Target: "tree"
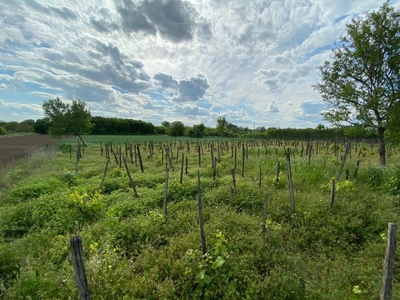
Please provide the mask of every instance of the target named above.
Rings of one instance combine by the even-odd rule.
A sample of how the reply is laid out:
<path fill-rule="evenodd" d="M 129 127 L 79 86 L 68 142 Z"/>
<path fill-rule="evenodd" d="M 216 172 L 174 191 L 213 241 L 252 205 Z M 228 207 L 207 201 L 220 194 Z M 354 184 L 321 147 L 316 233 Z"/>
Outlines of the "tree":
<path fill-rule="evenodd" d="M 204 132 L 206 128 L 204 124 L 202 122 L 201 124 L 195 125 L 189 131 L 189 136 L 195 138 L 203 138 L 204 136 Z"/>
<path fill-rule="evenodd" d="M 223 137 L 228 125 L 228 123 L 225 117 L 220 116 L 217 120 L 217 126 L 216 128 L 219 135 Z"/>
<path fill-rule="evenodd" d="M 378 132 L 380 161 L 381 165 L 386 165 L 385 152 L 385 132 L 389 125 L 391 112 L 399 101 L 400 90 L 400 13 L 386 2 L 378 11 L 368 12 L 364 16 L 352 20 L 346 27 L 347 34 L 340 39 L 339 46 L 332 50 L 332 62 L 327 62 L 319 68 L 322 77 L 321 81 L 313 87 L 320 92 L 328 109 L 323 115 L 325 119 L 335 125 L 352 124 L 359 124 L 368 129 L 374 129 Z"/>
<path fill-rule="evenodd" d="M 82 138 L 83 134 L 89 133 L 92 127 L 90 111 L 86 107 L 86 102 L 79 100 L 73 100 L 72 105 L 67 104 L 63 102 L 58 98 L 45 101 L 44 100 L 43 107 L 45 115 L 49 120 L 51 124 L 49 132 L 53 137 L 60 137 L 66 135 L 76 135 L 82 142 L 85 147 L 86 145 Z"/>
<path fill-rule="evenodd" d="M 169 135 L 172 136 L 184 136 L 185 128 L 184 124 L 183 123 L 179 121 L 176 121 L 172 123 L 169 129 Z"/>
<path fill-rule="evenodd" d="M 34 132 L 36 133 L 43 134 L 47 134 L 49 130 L 50 126 L 50 121 L 46 118 L 41 118 L 43 119 L 38 119 L 33 125 Z"/>

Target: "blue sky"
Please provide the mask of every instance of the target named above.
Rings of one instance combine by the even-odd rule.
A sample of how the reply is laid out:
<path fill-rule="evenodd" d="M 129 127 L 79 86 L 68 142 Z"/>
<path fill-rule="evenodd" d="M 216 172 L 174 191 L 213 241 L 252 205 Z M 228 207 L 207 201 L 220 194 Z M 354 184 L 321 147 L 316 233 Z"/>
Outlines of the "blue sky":
<path fill-rule="evenodd" d="M 314 127 L 323 122 L 320 114 L 324 109 L 320 96 L 311 86 L 319 81 L 318 66 L 328 59 L 335 42 L 345 33 L 345 24 L 365 11 L 379 8 L 383 2 L 368 0 L 210 0 L 206 1 L 158 0 L 12 0 L 0 2 L 0 121 L 19 121 L 44 117 L 41 107 L 44 100 L 60 97 L 64 102 L 79 98 L 87 103 L 92 115 L 138 119 L 159 125 L 164 121 L 182 121 L 186 126 L 203 123 L 207 126 L 215 126 L 218 116 L 225 116 L 229 122 L 240 126 L 291 127 L 297 128 Z M 392 0 L 391 4 L 399 10 L 400 0 Z"/>

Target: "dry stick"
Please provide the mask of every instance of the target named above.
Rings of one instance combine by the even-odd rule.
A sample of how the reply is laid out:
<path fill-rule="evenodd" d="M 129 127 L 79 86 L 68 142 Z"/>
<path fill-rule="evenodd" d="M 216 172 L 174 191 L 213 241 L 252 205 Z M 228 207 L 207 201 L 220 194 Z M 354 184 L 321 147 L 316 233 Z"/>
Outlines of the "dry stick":
<path fill-rule="evenodd" d="M 140 168 L 142 173 L 144 172 L 143 167 L 142 159 L 141 156 L 140 149 L 139 145 L 137 145 L 138 159 L 139 157 Z"/>
<path fill-rule="evenodd" d="M 382 283 L 380 299 L 383 300 L 391 300 L 392 285 L 393 273 L 395 263 L 396 237 L 396 233 L 398 224 L 394 223 L 388 223 L 388 231 L 386 251 L 385 258 Z"/>
<path fill-rule="evenodd" d="M 267 192 L 266 195 L 264 206 L 264 214 L 263 218 L 262 233 L 265 234 L 266 230 L 267 211 L 268 209 L 268 199 L 269 195 Z"/>
<path fill-rule="evenodd" d="M 292 179 L 291 167 L 290 160 L 290 150 L 288 147 L 287 152 L 285 152 L 287 165 L 287 173 L 289 184 L 289 189 L 291 200 L 291 212 L 292 214 L 295 213 L 295 206 L 294 195 Z"/>
<path fill-rule="evenodd" d="M 110 161 L 108 158 L 107 160 L 104 172 L 103 173 L 102 179 L 99 187 L 99 190 L 101 190 L 105 179 L 106 174 L 108 167 L 108 165 Z"/>
<path fill-rule="evenodd" d="M 89 300 L 91 299 L 88 285 L 87 280 L 84 259 L 84 254 L 83 249 L 82 240 L 80 236 L 75 236 L 70 239 L 70 244 L 72 257 L 72 261 L 75 277 L 76 282 L 79 294 L 81 300 Z"/>
<path fill-rule="evenodd" d="M 168 187 L 169 175 L 169 171 L 167 167 L 166 170 L 166 176 L 164 192 L 163 210 L 164 214 L 164 220 L 166 223 L 167 219 L 167 197 Z"/>
<path fill-rule="evenodd" d="M 343 170 L 344 165 L 346 161 L 347 156 L 349 152 L 351 143 L 350 144 L 350 140 L 348 140 L 346 147 L 345 153 L 343 157 L 341 166 L 339 172 L 339 173 L 336 179 L 337 183 L 339 181 Z"/>
<path fill-rule="evenodd" d="M 198 169 L 198 184 L 197 188 L 198 196 L 198 210 L 199 226 L 201 239 L 202 247 L 202 251 L 203 255 L 206 255 L 207 251 L 206 242 L 206 238 L 204 230 L 203 222 L 202 207 L 201 197 L 200 180 L 200 172 Z"/>
<path fill-rule="evenodd" d="M 183 180 L 183 176 L 184 160 L 184 153 L 182 153 L 181 168 L 180 179 L 180 183 L 181 185 Z"/>
<path fill-rule="evenodd" d="M 334 202 L 335 194 L 335 180 L 332 180 L 331 194 L 330 199 L 330 206 L 332 207 Z"/>
<path fill-rule="evenodd" d="M 130 182 L 130 184 L 133 190 L 134 194 L 135 197 L 138 198 L 139 198 L 139 197 L 136 190 L 136 186 L 133 180 L 132 180 L 130 172 L 128 166 L 126 162 L 126 159 L 124 155 L 123 157 L 124 165 L 127 172 L 128 177 Z"/>

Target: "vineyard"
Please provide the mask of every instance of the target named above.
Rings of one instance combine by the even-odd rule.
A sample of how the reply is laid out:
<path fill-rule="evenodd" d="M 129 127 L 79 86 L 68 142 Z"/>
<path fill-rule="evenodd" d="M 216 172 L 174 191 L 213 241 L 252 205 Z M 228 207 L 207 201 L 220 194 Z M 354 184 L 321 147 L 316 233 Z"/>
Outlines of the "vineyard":
<path fill-rule="evenodd" d="M 379 166 L 378 145 L 370 141 L 289 141 L 270 139 L 197 139 L 144 136 L 89 136 L 84 138 L 87 148 L 75 138 L 64 139 L 55 146 L 37 152 L 0 176 L 0 299 L 75 299 L 79 297 L 71 256 L 70 240 L 74 235 L 82 238 L 88 289 L 94 299 L 378 299 L 380 294 L 389 222 L 399 223 L 400 203 L 400 153 L 398 148 L 388 146 L 386 167 Z M 392 294 L 393 299 L 400 299 L 399 271 L 395 267 Z"/>

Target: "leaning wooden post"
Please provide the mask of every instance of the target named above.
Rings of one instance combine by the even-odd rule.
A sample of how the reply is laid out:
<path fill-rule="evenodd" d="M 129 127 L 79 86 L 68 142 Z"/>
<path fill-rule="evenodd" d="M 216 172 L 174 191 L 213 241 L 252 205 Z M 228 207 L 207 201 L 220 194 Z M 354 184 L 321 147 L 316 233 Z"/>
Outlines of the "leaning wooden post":
<path fill-rule="evenodd" d="M 140 147 L 138 143 L 137 147 L 137 151 L 140 165 L 141 172 L 143 173 L 144 171 L 143 166 L 142 159 L 140 151 Z"/>
<path fill-rule="evenodd" d="M 278 186 L 279 182 L 280 170 L 280 161 L 277 162 L 276 171 L 275 182 L 275 186 Z"/>
<path fill-rule="evenodd" d="M 289 149 L 285 152 L 287 165 L 287 173 L 289 185 L 289 189 L 291 201 L 291 212 L 292 214 L 295 213 L 295 206 L 294 195 L 292 179 L 291 167 L 290 160 L 290 149 L 288 148 Z"/>
<path fill-rule="evenodd" d="M 164 216 L 164 220 L 166 223 L 167 217 L 167 197 L 168 187 L 169 175 L 169 171 L 167 167 L 166 170 L 166 176 L 164 192 L 163 210 Z"/>
<path fill-rule="evenodd" d="M 269 195 L 267 192 L 266 195 L 264 206 L 264 214 L 263 218 L 262 233 L 265 234 L 266 230 L 267 211 L 268 209 L 268 199 Z"/>
<path fill-rule="evenodd" d="M 74 270 L 75 278 L 81 300 L 89 300 L 91 299 L 88 285 L 87 280 L 84 259 L 84 255 L 82 243 L 82 240 L 80 236 L 75 236 L 70 239 L 70 244 L 72 256 L 72 262 Z"/>
<path fill-rule="evenodd" d="M 198 169 L 198 183 L 197 187 L 198 197 L 198 212 L 199 224 L 200 232 L 202 247 L 202 252 L 204 256 L 207 252 L 206 242 L 206 238 L 204 230 L 203 220 L 202 209 L 201 195 L 200 182 L 200 172 Z"/>
<path fill-rule="evenodd" d="M 105 179 L 106 174 L 110 160 L 107 158 L 107 160 L 104 172 L 103 173 L 103 174 L 99 188 L 100 191 L 102 187 Z"/>
<path fill-rule="evenodd" d="M 126 162 L 126 159 L 124 155 L 123 157 L 124 165 L 127 172 L 128 177 L 130 182 L 130 184 L 133 190 L 135 198 L 139 198 L 139 196 L 136 190 L 136 186 L 133 180 L 132 179 L 128 166 Z"/>
<path fill-rule="evenodd" d="M 342 162 L 338 175 L 336 179 L 337 183 L 339 181 L 343 170 L 343 168 L 345 164 L 347 156 L 350 150 L 351 144 L 350 140 L 348 140 L 347 143 L 345 152 L 343 157 Z"/>
<path fill-rule="evenodd" d="M 388 231 L 386 251 L 384 264 L 383 275 L 380 300 L 391 300 L 392 284 L 393 274 L 395 261 L 396 239 L 396 233 L 398 224 L 394 223 L 388 223 Z"/>

